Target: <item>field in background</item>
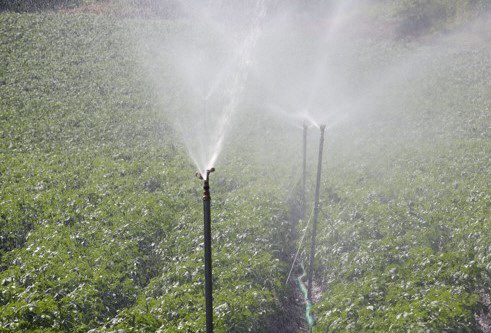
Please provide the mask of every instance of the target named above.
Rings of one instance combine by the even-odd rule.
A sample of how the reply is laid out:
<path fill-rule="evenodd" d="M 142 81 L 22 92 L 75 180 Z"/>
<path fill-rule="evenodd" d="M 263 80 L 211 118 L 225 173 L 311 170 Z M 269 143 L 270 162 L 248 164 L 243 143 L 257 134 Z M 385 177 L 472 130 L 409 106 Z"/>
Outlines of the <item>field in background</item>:
<path fill-rule="evenodd" d="M 436 40 L 418 47 L 418 54 L 425 53 L 408 72 L 415 72 L 387 86 L 357 125 L 353 125 L 349 134 L 334 131 L 326 149 L 327 167 L 321 195 L 323 215 L 317 259 L 318 280 L 324 292 L 316 308 L 319 333 L 327 328 L 329 332 L 404 332 L 409 330 L 417 332 L 489 332 L 489 285 L 491 269 L 489 222 L 491 218 L 491 88 L 487 78 L 491 70 L 490 43 L 474 39 L 478 34 L 474 31 L 468 34 L 458 34 L 440 44 Z M 424 68 L 427 57 L 436 59 L 429 68 Z"/>
<path fill-rule="evenodd" d="M 476 17 L 490 9 L 491 3 L 487 0 L 374 0 L 355 0 L 358 6 L 365 6 L 367 15 L 373 14 L 382 19 L 384 23 L 389 23 L 399 37 L 407 37 L 412 38 L 427 34 L 451 29 Z M 60 10 L 94 12 L 101 12 L 114 11 L 127 15 L 137 12 L 152 16 L 157 16 L 169 18 L 182 16 L 181 4 L 179 0 L 37 0 L 0 0 L 0 11 L 4 10 L 20 12 L 33 12 L 45 10 Z M 284 0 L 281 5 L 294 6 L 299 11 L 304 11 L 312 15 L 328 12 L 340 2 L 336 0 Z M 239 5 L 243 5 L 244 0 L 233 0 Z"/>
<path fill-rule="evenodd" d="M 139 18 L 64 11 L 26 14 L 0 13 L 1 44 L 0 91 L 0 332 L 30 331 L 37 332 L 110 332 L 120 329 L 153 332 L 196 332 L 204 329 L 202 259 L 201 185 L 179 139 L 167 124 L 165 99 L 172 99 L 172 90 L 155 93 L 132 55 L 127 25 L 139 25 Z M 326 133 L 325 157 L 316 280 L 322 291 L 315 309 L 319 332 L 406 331 L 486 331 L 490 321 L 488 316 L 491 255 L 489 227 L 491 211 L 491 104 L 489 35 L 471 29 L 464 33 L 421 42 L 373 41 L 357 43 L 358 52 L 365 54 L 367 69 L 385 61 L 384 55 L 419 54 L 412 62 L 436 60 L 419 74 L 397 79 L 382 90 L 374 89 L 365 113 Z M 244 103 L 237 119 L 243 125 L 231 136 L 217 171 L 212 177 L 216 324 L 217 332 L 284 332 L 299 326 L 284 303 L 290 292 L 284 285 L 296 237 L 288 220 L 295 187 L 299 174 L 301 133 L 271 116 L 252 112 L 253 104 Z M 314 179 L 316 133 L 309 131 L 310 182 Z M 165 22 L 169 35 L 175 28 L 172 22 Z M 452 45 L 465 41 L 467 47 L 459 49 Z M 298 225 L 298 234 L 302 233 L 305 221 Z"/>

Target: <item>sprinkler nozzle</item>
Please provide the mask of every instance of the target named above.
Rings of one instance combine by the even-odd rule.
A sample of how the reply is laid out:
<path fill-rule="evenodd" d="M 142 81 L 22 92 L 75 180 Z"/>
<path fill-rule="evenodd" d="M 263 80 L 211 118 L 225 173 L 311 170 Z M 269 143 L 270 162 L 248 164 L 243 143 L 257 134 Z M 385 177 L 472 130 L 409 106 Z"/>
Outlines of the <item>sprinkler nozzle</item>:
<path fill-rule="evenodd" d="M 198 170 L 195 175 L 201 180 L 203 180 L 208 181 L 208 180 L 210 173 L 214 172 L 215 170 L 214 166 L 213 168 L 206 170 L 206 176 L 204 179 L 203 176 Z"/>
<path fill-rule="evenodd" d="M 321 125 L 320 126 L 320 130 L 323 132 L 325 130 L 326 126 L 325 124 Z"/>
<path fill-rule="evenodd" d="M 207 170 L 206 171 L 206 176 L 205 180 L 201 174 L 199 174 L 199 178 L 204 181 L 203 188 L 204 192 L 203 193 L 203 200 L 208 201 L 212 199 L 210 199 L 209 184 L 209 174 L 215 171 L 215 168 L 211 168 Z"/>

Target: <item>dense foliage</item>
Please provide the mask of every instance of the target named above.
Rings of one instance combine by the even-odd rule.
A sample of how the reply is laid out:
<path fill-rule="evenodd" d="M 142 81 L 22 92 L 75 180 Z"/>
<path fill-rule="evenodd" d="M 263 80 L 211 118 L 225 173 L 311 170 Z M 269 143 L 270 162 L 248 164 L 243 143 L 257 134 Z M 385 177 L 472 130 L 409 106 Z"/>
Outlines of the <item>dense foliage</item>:
<path fill-rule="evenodd" d="M 483 12 L 489 10 L 490 1 L 486 0 L 454 0 L 450 1 L 446 0 L 402 0 L 395 3 L 395 18 L 398 22 L 398 31 L 400 35 L 407 36 L 416 36 L 437 30 L 448 29 L 477 16 Z"/>
<path fill-rule="evenodd" d="M 95 15 L 49 14 L 26 15 L 2 13 L 0 17 L 1 43 L 0 120 L 0 332 L 30 331 L 35 332 L 103 332 L 117 329 L 156 332 L 198 332 L 204 329 L 201 199 L 200 183 L 171 130 L 165 126 L 165 120 L 147 89 L 129 50 L 123 22 Z M 285 221 L 285 209 L 273 186 L 250 179 L 242 183 L 224 181 L 217 172 L 213 204 L 219 214 L 213 216 L 215 280 L 216 332 L 250 332 L 267 326 L 269 317 L 279 310 L 279 300 L 283 298 L 284 264 L 279 260 L 288 226 Z M 256 194 L 250 196 L 252 185 Z"/>
<path fill-rule="evenodd" d="M 491 103 L 491 87 L 487 78 L 491 64 L 489 45 L 480 40 L 469 43 L 469 48 L 453 48 L 469 38 L 462 34 L 441 44 L 416 47 L 411 45 L 404 51 L 419 55 L 415 74 L 402 76 L 384 89 L 383 96 L 375 104 L 377 114 L 367 114 L 363 119 L 370 129 L 363 125 L 352 127 L 351 143 L 335 137 L 327 149 L 329 158 L 322 194 L 323 204 L 319 251 L 317 255 L 318 280 L 325 292 L 315 310 L 318 315 L 318 331 L 343 332 L 479 332 L 488 325 L 488 300 L 491 271 L 489 225 L 491 221 Z M 429 60 L 432 66 L 425 67 Z"/>
<path fill-rule="evenodd" d="M 166 118 L 165 108 L 177 104 L 173 89 L 161 89 L 156 97 L 132 53 L 128 25 L 140 25 L 138 18 L 67 13 L 18 14 L 4 12 L 0 14 L 0 302 L 0 332 L 203 332 L 204 326 L 201 201 L 201 182 L 193 177 L 194 170 Z M 377 41 L 356 43 L 359 78 L 354 90 L 375 79 L 364 111 L 346 127 L 327 131 L 315 281 L 321 289 L 315 308 L 318 332 L 408 332 L 479 332 L 489 306 L 491 186 L 491 104 L 489 36 L 468 33 L 458 39 L 438 40 L 436 46 Z M 289 268 L 284 260 L 294 251 L 296 235 L 287 219 L 289 199 L 300 172 L 292 160 L 301 134 L 263 115 L 252 118 L 245 111 L 237 121 L 244 126 L 228 139 L 230 150 L 226 150 L 219 170 L 212 177 L 216 332 L 294 332 L 294 316 L 303 316 L 302 310 L 285 318 L 285 298 L 290 295 L 283 285 Z M 183 24 L 166 20 L 154 34 L 175 34 Z M 315 165 L 316 154 L 309 144 L 309 166 Z M 394 77 L 375 76 L 382 67 Z M 299 235 L 305 226 L 304 222 L 298 226 Z M 409 0 L 403 8 L 413 8 Z"/>
<path fill-rule="evenodd" d="M 85 2 L 82 0 L 0 0 L 0 11 L 5 10 L 20 12 L 30 12 L 42 10 L 60 8 L 65 7 L 63 8 L 78 6 Z"/>
<path fill-rule="evenodd" d="M 368 4 L 369 7 L 379 7 L 374 14 L 378 16 L 388 16 L 396 28 L 399 37 L 412 37 L 427 34 L 432 32 L 450 29 L 483 13 L 489 11 L 491 4 L 490 0 L 370 0 L 368 1 L 360 1 L 361 6 Z M 125 8 L 130 6 L 132 13 L 136 12 L 164 17 L 178 17 L 183 15 L 182 2 L 175 0 L 0 0 L 0 11 L 5 10 L 20 12 L 30 12 L 63 8 L 71 8 L 96 4 L 96 3 L 115 4 L 120 10 L 123 3 Z M 281 2 L 281 6 L 292 5 L 300 12 L 305 11 L 312 15 L 331 12 L 342 1 L 336 0 L 286 0 Z M 234 0 L 228 4 L 243 6 L 249 6 L 248 1 Z M 125 15 L 129 14 L 127 10 L 123 10 Z"/>

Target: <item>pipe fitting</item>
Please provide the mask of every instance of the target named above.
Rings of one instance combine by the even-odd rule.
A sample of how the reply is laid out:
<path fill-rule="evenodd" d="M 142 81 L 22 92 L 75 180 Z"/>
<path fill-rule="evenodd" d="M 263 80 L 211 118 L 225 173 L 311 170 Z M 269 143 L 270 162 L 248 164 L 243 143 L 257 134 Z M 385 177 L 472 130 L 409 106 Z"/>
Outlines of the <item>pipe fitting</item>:
<path fill-rule="evenodd" d="M 206 201 L 210 201 L 211 199 L 209 188 L 209 174 L 215 171 L 215 168 L 211 168 L 207 170 L 206 171 L 206 177 L 207 178 L 203 179 L 201 173 L 199 178 L 203 180 L 205 180 L 204 181 L 203 190 L 204 190 L 203 195 L 203 200 Z"/>

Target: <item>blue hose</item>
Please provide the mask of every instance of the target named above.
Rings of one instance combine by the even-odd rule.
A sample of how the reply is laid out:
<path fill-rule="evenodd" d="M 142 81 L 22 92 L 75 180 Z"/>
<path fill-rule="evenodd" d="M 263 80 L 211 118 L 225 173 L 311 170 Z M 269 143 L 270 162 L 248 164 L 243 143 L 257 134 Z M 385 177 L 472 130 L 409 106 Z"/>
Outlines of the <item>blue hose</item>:
<path fill-rule="evenodd" d="M 305 309 L 305 317 L 309 327 L 309 331 L 311 332 L 313 328 L 314 325 L 315 327 L 315 321 L 314 317 L 312 313 L 312 304 L 308 298 L 308 292 L 307 288 L 303 282 L 302 279 L 307 275 L 305 271 L 303 261 L 301 264 L 302 271 L 302 275 L 300 275 L 297 279 L 297 281 L 302 292 L 303 293 L 306 306 Z"/>

